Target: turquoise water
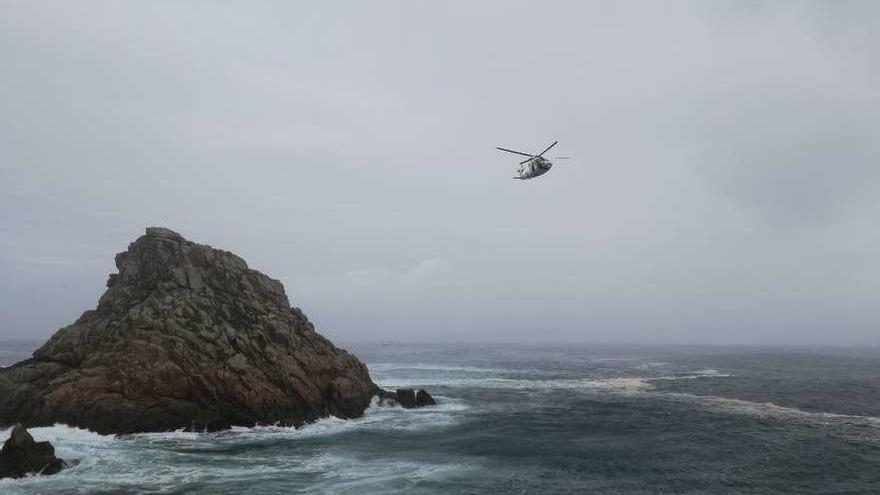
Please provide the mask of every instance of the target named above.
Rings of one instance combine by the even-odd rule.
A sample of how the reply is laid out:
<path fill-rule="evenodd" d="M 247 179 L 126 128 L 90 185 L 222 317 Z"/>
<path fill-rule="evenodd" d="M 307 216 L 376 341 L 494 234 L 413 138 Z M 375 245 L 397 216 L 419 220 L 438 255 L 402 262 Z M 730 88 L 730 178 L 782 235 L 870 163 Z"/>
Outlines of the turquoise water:
<path fill-rule="evenodd" d="M 385 387 L 424 387 L 438 398 L 439 406 L 417 410 L 373 406 L 358 420 L 326 419 L 298 430 L 268 426 L 205 434 L 179 432 L 111 437 L 59 425 L 31 430 L 37 440 L 51 440 L 62 458 L 79 460 L 79 465 L 56 476 L 0 481 L 0 494 L 192 493 L 213 494 L 266 493 L 398 493 L 402 494 L 491 493 L 727 494 L 742 493 L 880 493 L 880 350 L 684 347 L 509 346 L 375 345 L 348 346 L 367 363 L 376 382 Z M 10 364 L 31 349 L 0 345 L 0 364 Z"/>

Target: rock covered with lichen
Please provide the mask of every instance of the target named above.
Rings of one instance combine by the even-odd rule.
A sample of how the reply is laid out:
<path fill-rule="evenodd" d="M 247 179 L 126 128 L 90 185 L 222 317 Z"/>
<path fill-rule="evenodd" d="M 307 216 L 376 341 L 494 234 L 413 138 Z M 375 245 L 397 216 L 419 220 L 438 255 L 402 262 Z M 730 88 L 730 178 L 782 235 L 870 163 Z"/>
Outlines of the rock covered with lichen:
<path fill-rule="evenodd" d="M 364 364 L 317 333 L 303 312 L 291 306 L 280 282 L 248 267 L 246 261 L 231 253 L 189 241 L 166 228 L 150 228 L 115 259 L 118 273 L 111 275 L 96 309 L 87 311 L 72 325 L 61 329 L 27 360 L 0 371 L 0 424 L 9 425 L 18 422 L 33 426 L 63 423 L 105 433 L 175 430 L 180 428 L 216 430 L 232 426 L 274 423 L 296 425 L 329 415 L 347 418 L 360 416 L 377 390 Z"/>

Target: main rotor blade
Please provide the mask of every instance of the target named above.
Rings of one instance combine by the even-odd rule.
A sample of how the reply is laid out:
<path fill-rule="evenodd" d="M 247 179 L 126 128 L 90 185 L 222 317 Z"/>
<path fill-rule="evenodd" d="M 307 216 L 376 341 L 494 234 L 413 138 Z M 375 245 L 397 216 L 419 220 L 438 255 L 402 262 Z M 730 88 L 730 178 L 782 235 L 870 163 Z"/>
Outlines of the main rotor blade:
<path fill-rule="evenodd" d="M 535 159 L 535 157 L 531 157 L 527 159 L 520 162 L 518 163 L 521 165 L 526 163 Z"/>
<path fill-rule="evenodd" d="M 558 142 L 559 141 L 555 141 L 543 151 L 539 154 L 536 156 L 540 157 L 545 153 L 555 146 Z"/>
<path fill-rule="evenodd" d="M 532 157 L 536 156 L 531 154 L 512 150 L 504 148 L 498 147 L 496 149 L 507 152 L 524 156 Z"/>

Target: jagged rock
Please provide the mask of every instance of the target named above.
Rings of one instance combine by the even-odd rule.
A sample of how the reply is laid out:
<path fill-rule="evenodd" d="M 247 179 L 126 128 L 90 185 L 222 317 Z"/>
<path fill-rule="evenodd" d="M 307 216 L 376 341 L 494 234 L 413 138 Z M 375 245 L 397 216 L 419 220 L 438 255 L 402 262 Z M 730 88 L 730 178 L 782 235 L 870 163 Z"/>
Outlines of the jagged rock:
<path fill-rule="evenodd" d="M 413 389 L 397 389 L 396 394 L 400 405 L 405 408 L 413 408 L 417 407 L 416 397 L 415 393 Z"/>
<path fill-rule="evenodd" d="M 430 394 L 422 388 L 417 393 L 412 389 L 397 389 L 396 392 L 380 389 L 377 393 L 379 406 L 391 406 L 400 405 L 405 408 L 417 408 L 432 405 L 436 405 L 436 402 Z"/>
<path fill-rule="evenodd" d="M 86 311 L 74 324 L 60 330 L 30 358 L 0 371 L 0 424 L 7 425 L 19 422 L 32 426 L 66 423 L 104 433 L 123 433 L 191 428 L 212 430 L 263 423 L 297 425 L 328 415 L 347 418 L 360 416 L 378 390 L 360 360 L 321 337 L 300 309 L 291 307 L 280 282 L 249 268 L 244 260 L 231 253 L 191 242 L 167 228 L 148 228 L 145 234 L 116 256 L 117 274 L 111 275 L 95 310 Z"/>
<path fill-rule="evenodd" d="M 54 456 L 54 447 L 47 441 L 37 443 L 22 425 L 18 424 L 13 427 L 10 437 L 3 445 L 0 455 L 0 478 L 10 477 L 15 478 L 20 478 L 30 474 L 37 474 L 50 475 L 58 472 L 67 466 L 66 462 Z"/>
<path fill-rule="evenodd" d="M 416 407 L 423 407 L 425 406 L 436 405 L 436 402 L 432 396 L 428 392 L 421 388 L 416 395 Z"/>

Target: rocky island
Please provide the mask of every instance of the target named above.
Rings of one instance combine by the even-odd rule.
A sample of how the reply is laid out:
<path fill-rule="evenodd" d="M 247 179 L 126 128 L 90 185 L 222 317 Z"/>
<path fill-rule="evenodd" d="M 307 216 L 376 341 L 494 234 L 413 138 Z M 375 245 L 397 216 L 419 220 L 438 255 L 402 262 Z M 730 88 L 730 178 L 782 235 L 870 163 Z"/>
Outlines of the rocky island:
<path fill-rule="evenodd" d="M 245 260 L 231 253 L 193 242 L 166 228 L 150 228 L 115 259 L 118 273 L 110 275 L 106 290 L 95 309 L 86 311 L 75 323 L 59 330 L 30 358 L 0 371 L 0 425 L 22 424 L 28 427 L 65 423 L 103 433 L 126 433 L 183 429 L 214 430 L 259 424 L 299 425 L 324 416 L 360 417 L 378 391 L 363 363 L 318 334 L 302 311 L 290 305 L 281 282 L 249 268 Z"/>

